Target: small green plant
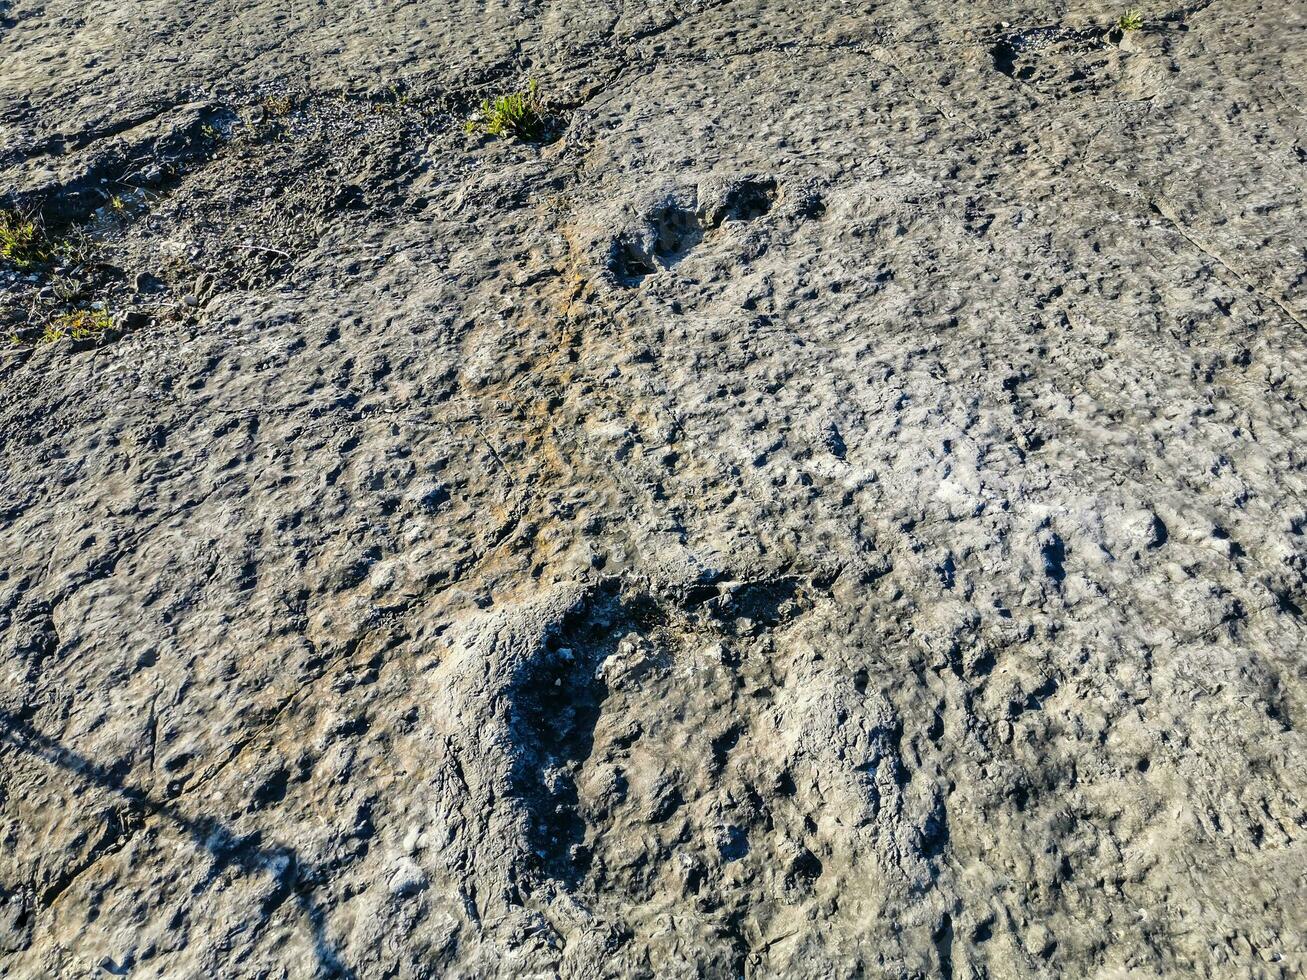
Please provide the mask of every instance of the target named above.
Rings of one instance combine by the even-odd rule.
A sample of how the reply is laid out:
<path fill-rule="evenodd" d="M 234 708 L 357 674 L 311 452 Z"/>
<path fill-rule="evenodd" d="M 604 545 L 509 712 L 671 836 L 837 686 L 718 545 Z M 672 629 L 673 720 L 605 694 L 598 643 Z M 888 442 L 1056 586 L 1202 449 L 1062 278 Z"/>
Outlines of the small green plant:
<path fill-rule="evenodd" d="M 64 302 L 69 303 L 81 297 L 86 288 L 79 280 L 69 277 L 56 275 L 51 278 L 50 284 L 56 298 Z"/>
<path fill-rule="evenodd" d="M 54 316 L 47 322 L 40 340 L 41 343 L 53 343 L 66 339 L 77 341 L 97 338 L 113 327 L 114 320 L 111 314 L 105 309 L 83 309 Z"/>
<path fill-rule="evenodd" d="M 209 123 L 204 123 L 200 129 L 202 135 L 206 140 L 213 141 L 217 141 L 221 135 L 218 129 Z"/>
<path fill-rule="evenodd" d="M 411 107 L 413 103 L 413 99 L 411 95 L 397 84 L 391 84 L 387 86 L 386 95 L 381 101 L 373 102 L 370 107 L 370 111 L 375 114 L 389 114 L 398 113 Z"/>
<path fill-rule="evenodd" d="M 113 195 L 109 201 L 109 206 L 112 211 L 120 215 L 127 211 L 127 204 L 121 196 L 117 195 Z"/>
<path fill-rule="evenodd" d="M 49 251 L 50 255 L 72 265 L 78 265 L 88 262 L 92 257 L 94 245 L 94 240 L 84 229 L 75 226 L 68 230 L 64 237 L 51 245 Z"/>
<path fill-rule="evenodd" d="M 1140 30 L 1145 25 L 1141 14 L 1138 9 L 1132 8 L 1126 11 L 1116 22 L 1117 29 L 1123 33 L 1136 31 Z"/>
<path fill-rule="evenodd" d="M 548 121 L 547 113 L 543 100 L 539 97 L 538 84 L 533 78 L 525 90 L 500 96 L 492 100 L 483 100 L 477 112 L 466 124 L 467 133 L 481 131 L 491 136 L 507 138 L 515 137 L 521 140 L 535 140 L 545 135 Z"/>
<path fill-rule="evenodd" d="M 22 271 L 50 260 L 50 254 L 43 231 L 37 221 L 9 210 L 0 210 L 0 257 L 9 261 Z"/>
<path fill-rule="evenodd" d="M 269 95 L 263 98 L 260 104 L 266 115 L 269 119 L 281 118 L 289 115 L 293 108 L 293 101 L 290 95 L 283 94 L 281 95 Z"/>

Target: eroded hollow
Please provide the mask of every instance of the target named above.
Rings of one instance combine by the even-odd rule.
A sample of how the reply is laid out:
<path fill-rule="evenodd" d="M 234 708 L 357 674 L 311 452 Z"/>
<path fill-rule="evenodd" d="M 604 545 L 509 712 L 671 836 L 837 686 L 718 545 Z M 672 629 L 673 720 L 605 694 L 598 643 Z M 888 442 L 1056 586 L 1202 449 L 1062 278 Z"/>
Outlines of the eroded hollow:
<path fill-rule="evenodd" d="M 644 597 L 622 600 L 613 586 L 602 590 L 565 619 L 539 652 L 523 669 L 514 687 L 513 736 L 520 754 L 514 772 L 514 787 L 529 813 L 528 844 L 537 869 L 568 887 L 574 887 L 589 870 L 591 854 L 585 845 L 587 825 L 578 802 L 576 776 L 593 750 L 595 730 L 609 692 L 600 668 L 622 640 L 633 634 L 643 635 L 660 619 L 656 604 Z"/>
<path fill-rule="evenodd" d="M 614 243 L 609 260 L 609 267 L 620 284 L 629 287 L 637 286 L 645 277 L 658 271 L 651 257 L 639 242 L 623 239 Z"/>
<path fill-rule="evenodd" d="M 709 211 L 694 211 L 674 203 L 665 204 L 652 212 L 646 220 L 647 236 L 618 238 L 610 250 L 609 267 L 620 284 L 629 287 L 638 286 L 648 275 L 675 267 L 702 243 L 706 234 L 729 221 L 749 222 L 768 214 L 779 196 L 779 186 L 773 178 L 744 180 L 732 186 L 719 205 Z"/>
<path fill-rule="evenodd" d="M 775 180 L 770 178 L 759 180 L 746 180 L 733 187 L 728 193 L 723 204 L 723 212 L 717 223 L 724 220 L 751 221 L 766 215 L 771 209 L 779 195 L 779 188 Z"/>

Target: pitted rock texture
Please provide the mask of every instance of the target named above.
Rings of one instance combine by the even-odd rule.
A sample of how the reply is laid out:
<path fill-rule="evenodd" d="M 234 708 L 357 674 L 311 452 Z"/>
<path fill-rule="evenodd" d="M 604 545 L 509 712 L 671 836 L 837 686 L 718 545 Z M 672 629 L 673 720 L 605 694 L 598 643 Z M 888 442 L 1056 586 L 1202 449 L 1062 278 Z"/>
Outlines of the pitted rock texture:
<path fill-rule="evenodd" d="M 1305 160 L 1307 5 L 1236 0 L 1142 9 L 1142 31 L 1113 30 L 1122 10 L 1102 2 L 448 2 L 329 0 L 313 4 L 13 0 L 0 6 L 0 197 L 83 245 L 71 273 L 0 265 L 0 319 L 18 335 L 59 304 L 96 301 L 134 315 L 101 342 L 9 343 L 0 354 L 0 976 L 25 977 L 1299 977 L 1307 970 L 1307 681 Z M 461 124 L 483 96 L 520 88 L 537 78 L 556 125 L 539 145 L 467 135 Z"/>

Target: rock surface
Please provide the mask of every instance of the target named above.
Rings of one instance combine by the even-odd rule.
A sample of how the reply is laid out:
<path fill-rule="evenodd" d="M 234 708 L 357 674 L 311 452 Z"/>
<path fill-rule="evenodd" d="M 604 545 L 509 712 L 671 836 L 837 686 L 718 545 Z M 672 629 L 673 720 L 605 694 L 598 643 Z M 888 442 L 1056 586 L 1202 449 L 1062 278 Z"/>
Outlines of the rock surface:
<path fill-rule="evenodd" d="M 1306 356 L 1307 4 L 1248 0 L 1145 9 L 1143 30 L 1121 34 L 1109 3 L 775 0 L 238 3 L 230 0 L 0 2 L 0 196 L 84 242 L 68 274 L 0 268 L 0 314 L 21 337 L 0 356 L 0 974 L 16 977 L 1295 977 L 1307 970 L 1307 727 Z M 520 87 L 538 78 L 558 126 L 541 145 L 466 135 L 461 124 L 483 96 Z M 88 298 L 127 316 L 96 342 L 21 343 L 33 315 Z"/>

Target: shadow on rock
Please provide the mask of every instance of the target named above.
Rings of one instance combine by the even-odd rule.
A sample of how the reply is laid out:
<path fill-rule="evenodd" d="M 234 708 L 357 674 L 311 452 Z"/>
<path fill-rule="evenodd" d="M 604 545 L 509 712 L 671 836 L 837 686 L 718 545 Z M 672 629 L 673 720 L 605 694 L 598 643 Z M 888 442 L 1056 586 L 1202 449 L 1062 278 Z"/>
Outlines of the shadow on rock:
<path fill-rule="evenodd" d="M 300 863 L 293 849 L 278 846 L 262 847 L 249 837 L 239 837 L 218 821 L 208 817 L 192 818 L 169 804 L 157 801 L 140 789 L 125 782 L 113 772 L 83 757 L 57 741 L 37 731 L 12 713 L 0 709 L 0 739 L 105 790 L 115 794 L 143 812 L 158 816 L 189 836 L 196 848 L 209 852 L 218 863 L 214 872 L 231 866 L 248 875 L 269 874 L 278 886 L 265 903 L 262 910 L 265 916 L 292 896 L 303 912 L 311 929 L 320 975 L 353 980 L 357 975 L 339 957 L 328 937 L 326 912 L 313 896 L 315 888 L 309 883 L 318 879 L 313 869 Z"/>

